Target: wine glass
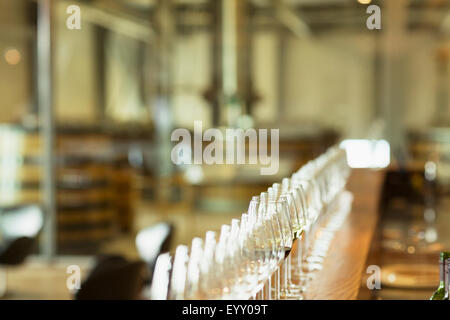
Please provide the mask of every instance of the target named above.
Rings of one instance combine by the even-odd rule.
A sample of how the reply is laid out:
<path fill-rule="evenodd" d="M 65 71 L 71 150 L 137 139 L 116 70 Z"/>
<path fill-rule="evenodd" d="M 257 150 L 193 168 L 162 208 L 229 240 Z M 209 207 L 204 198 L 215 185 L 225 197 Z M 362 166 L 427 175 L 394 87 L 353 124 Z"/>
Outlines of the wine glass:
<path fill-rule="evenodd" d="M 189 250 L 187 246 L 183 245 L 179 245 L 176 249 L 175 255 L 173 261 L 172 274 L 171 274 L 169 290 L 168 299 L 171 300 L 184 300 L 184 295 L 185 291 L 187 270 L 187 265 L 189 257 L 188 254 Z"/>
<path fill-rule="evenodd" d="M 172 266 L 172 259 L 169 253 L 165 253 L 160 255 L 159 255 L 155 264 L 152 282 L 150 290 L 150 300 L 167 300 L 168 296 L 170 274 Z"/>
<path fill-rule="evenodd" d="M 240 240 L 240 233 L 241 221 L 238 219 L 232 219 L 230 234 L 228 242 L 228 247 L 227 264 L 233 269 L 234 275 L 234 280 L 231 286 L 231 291 L 229 295 L 229 299 L 247 299 L 251 295 L 247 292 L 251 291 L 252 285 L 257 276 L 249 272 L 248 266 L 249 260 L 244 257 Z"/>
<path fill-rule="evenodd" d="M 265 299 L 272 299 L 272 288 L 278 293 L 278 288 L 276 285 L 276 279 L 274 275 L 277 270 L 279 264 L 283 257 L 284 253 L 280 244 L 281 242 L 281 232 L 279 223 L 273 219 L 271 212 L 268 211 L 268 193 L 263 191 L 260 195 L 260 202 L 258 210 L 258 218 L 263 226 L 262 229 L 262 235 L 265 240 L 265 246 L 266 252 L 265 263 L 268 273 L 266 280 L 265 290 L 263 294 Z"/>
<path fill-rule="evenodd" d="M 284 295 L 285 299 L 303 299 L 301 292 L 303 291 L 304 287 L 300 282 L 296 283 L 293 282 L 293 278 L 298 275 L 297 279 L 300 280 L 299 271 L 302 266 L 302 249 L 301 242 L 304 235 L 305 224 L 306 222 L 303 200 L 301 194 L 301 190 L 291 182 L 290 178 L 284 178 L 282 182 L 282 189 L 279 199 L 285 199 L 287 204 L 287 208 L 290 216 L 291 228 L 293 232 L 293 249 L 287 258 L 286 264 L 287 274 L 287 287 Z"/>
<path fill-rule="evenodd" d="M 286 287 L 283 282 L 286 274 L 281 272 L 282 264 L 289 253 L 292 247 L 293 232 L 291 228 L 289 219 L 290 219 L 287 209 L 287 204 L 285 199 L 277 199 L 276 192 L 269 188 L 268 217 L 272 223 L 272 227 L 275 232 L 275 239 L 274 244 L 278 253 L 278 268 L 275 274 L 275 298 L 278 299 L 285 293 Z"/>
<path fill-rule="evenodd" d="M 247 213 L 242 214 L 240 221 L 239 232 L 237 242 L 239 245 L 242 258 L 242 269 L 245 275 L 245 282 L 247 285 L 243 294 L 245 299 L 254 296 L 261 279 L 257 265 L 259 256 L 257 249 L 255 238 L 254 229 L 251 224 Z"/>
<path fill-rule="evenodd" d="M 253 266 L 258 276 L 257 285 L 254 290 L 254 294 L 255 298 L 262 299 L 262 290 L 266 281 L 271 273 L 270 264 L 270 260 L 273 249 L 273 238 L 272 231 L 268 222 L 265 218 L 264 212 L 266 204 L 266 200 L 263 195 L 262 203 L 259 197 L 253 197 L 247 214 L 248 220 L 247 228 L 248 230 L 247 244 L 245 246 L 245 250 L 247 250 L 247 254 L 253 256 Z"/>
<path fill-rule="evenodd" d="M 190 300 L 197 299 L 199 294 L 200 263 L 203 252 L 203 239 L 195 236 L 191 243 L 189 259 L 187 264 L 186 279 L 185 291 L 184 295 L 186 299 Z"/>
<path fill-rule="evenodd" d="M 229 244 L 231 227 L 228 225 L 222 225 L 219 240 L 216 247 L 215 252 L 214 267 L 212 271 L 213 275 L 213 286 L 212 295 L 218 298 L 222 299 L 226 297 L 230 294 L 234 276 L 232 266 L 228 264 L 228 246 Z"/>
<path fill-rule="evenodd" d="M 207 300 L 211 298 L 210 293 L 211 288 L 212 284 L 211 283 L 213 279 L 212 272 L 214 265 L 214 259 L 215 251 L 217 243 L 216 238 L 217 237 L 216 232 L 208 231 L 205 237 L 203 254 L 200 260 L 199 269 L 200 273 L 199 282 L 199 296 L 200 300 Z"/>

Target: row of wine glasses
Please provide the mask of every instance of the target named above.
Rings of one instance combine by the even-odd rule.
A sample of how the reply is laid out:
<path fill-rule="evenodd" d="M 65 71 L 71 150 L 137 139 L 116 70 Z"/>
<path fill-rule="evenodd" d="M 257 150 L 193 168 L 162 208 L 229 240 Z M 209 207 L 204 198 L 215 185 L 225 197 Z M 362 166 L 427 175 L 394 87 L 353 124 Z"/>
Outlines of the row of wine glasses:
<path fill-rule="evenodd" d="M 238 299 L 303 299 L 308 285 L 316 270 L 320 270 L 334 231 L 342 222 L 344 216 L 334 214 L 339 206 L 339 200 L 344 190 L 350 171 L 346 161 L 345 151 L 335 146 L 317 158 L 307 163 L 290 177 L 272 185 L 265 191 L 251 199 L 247 212 L 242 214 L 240 219 L 233 219 L 229 225 L 223 225 L 219 232 L 208 231 L 204 238 L 194 238 L 190 246 L 181 245 L 177 247 L 173 258 L 168 252 L 159 256 L 155 266 L 150 294 L 150 299 Z"/>

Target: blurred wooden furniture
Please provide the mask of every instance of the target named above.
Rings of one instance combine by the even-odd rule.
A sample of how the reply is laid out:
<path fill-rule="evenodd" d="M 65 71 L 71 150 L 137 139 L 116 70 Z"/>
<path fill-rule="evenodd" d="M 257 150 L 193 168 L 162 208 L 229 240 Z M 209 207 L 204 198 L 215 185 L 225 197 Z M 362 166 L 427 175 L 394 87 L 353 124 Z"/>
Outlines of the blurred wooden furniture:
<path fill-rule="evenodd" d="M 134 170 L 128 166 L 128 163 L 122 158 L 114 162 L 112 169 L 113 171 L 111 175 L 112 193 L 112 202 L 114 210 L 120 230 L 124 232 L 129 232 L 133 230 L 134 216 L 134 205 L 137 196 L 135 191 L 133 177 L 134 179 Z"/>
<path fill-rule="evenodd" d="M 91 129 L 79 128 L 63 128 L 58 130 L 57 138 L 55 142 L 56 152 L 55 166 L 57 195 L 57 217 L 58 221 L 57 248 L 59 253 L 70 254 L 85 254 L 94 253 L 102 242 L 111 238 L 120 230 L 130 231 L 133 225 L 131 180 L 133 172 L 126 164 L 127 151 L 116 152 L 111 137 L 96 128 Z M 30 203 L 39 203 L 41 199 L 41 189 L 42 169 L 40 164 L 42 142 L 38 131 L 28 131 L 20 127 L 4 125 L 0 127 L 0 207 Z"/>
<path fill-rule="evenodd" d="M 368 290 L 362 286 L 360 292 L 361 298 L 366 299 L 428 299 L 436 288 L 439 278 L 438 256 L 440 251 L 447 251 L 450 246 L 450 219 L 448 197 L 440 191 L 434 171 L 428 172 L 424 169 L 407 167 L 400 170 L 387 170 L 379 206 L 380 216 L 378 226 L 368 260 L 366 265 L 377 265 L 382 269 L 381 282 L 382 290 Z"/>
<path fill-rule="evenodd" d="M 419 170 L 424 170 L 426 164 L 431 163 L 435 165 L 437 174 L 436 179 L 439 186 L 437 191 L 440 193 L 446 194 L 450 193 L 450 129 L 447 127 L 432 127 L 422 131 L 410 132 L 408 136 L 408 145 L 410 154 L 410 158 L 408 164 L 408 169 Z"/>
<path fill-rule="evenodd" d="M 267 167 L 259 164 L 255 165 L 248 165 L 248 156 L 250 148 L 248 140 L 246 139 L 245 153 L 247 161 L 245 165 L 202 165 L 202 172 L 203 176 L 200 182 L 193 184 L 194 196 L 194 207 L 198 210 L 211 213 L 240 212 L 245 211 L 252 196 L 267 190 L 268 186 L 297 170 L 308 161 L 318 156 L 324 152 L 331 146 L 337 142 L 338 136 L 335 132 L 323 130 L 317 130 L 299 135 L 296 129 L 290 135 L 284 127 L 280 132 L 287 132 L 284 137 L 280 136 L 279 147 L 279 163 L 278 172 L 272 175 L 261 175 L 260 171 L 260 167 Z M 270 157 L 272 151 L 269 144 L 267 153 Z M 204 143 L 203 146 L 205 149 L 208 144 Z"/>

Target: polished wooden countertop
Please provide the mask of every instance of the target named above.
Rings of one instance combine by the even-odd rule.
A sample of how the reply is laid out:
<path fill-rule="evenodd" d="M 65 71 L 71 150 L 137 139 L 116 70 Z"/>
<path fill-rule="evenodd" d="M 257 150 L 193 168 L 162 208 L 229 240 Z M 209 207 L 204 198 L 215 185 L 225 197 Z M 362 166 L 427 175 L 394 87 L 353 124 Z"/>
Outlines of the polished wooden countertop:
<path fill-rule="evenodd" d="M 350 177 L 347 188 L 353 195 L 353 202 L 351 211 L 345 220 L 343 225 L 335 234 L 323 264 L 323 269 L 316 272 L 314 279 L 310 283 L 305 298 L 327 300 L 331 299 L 342 300 L 352 300 L 357 299 L 362 277 L 365 272 L 365 265 L 378 219 L 378 204 L 385 172 L 384 170 L 354 169 Z"/>

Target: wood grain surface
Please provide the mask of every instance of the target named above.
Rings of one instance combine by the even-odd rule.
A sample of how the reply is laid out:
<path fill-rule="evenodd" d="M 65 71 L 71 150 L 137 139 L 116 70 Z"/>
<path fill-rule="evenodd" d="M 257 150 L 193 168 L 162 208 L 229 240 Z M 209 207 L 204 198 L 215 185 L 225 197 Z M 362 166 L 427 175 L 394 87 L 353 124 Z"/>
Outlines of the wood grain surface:
<path fill-rule="evenodd" d="M 347 189 L 354 195 L 352 209 L 342 226 L 336 233 L 323 264 L 323 269 L 316 273 L 307 290 L 306 299 L 325 300 L 331 299 L 338 300 L 353 300 L 357 298 L 366 259 L 368 254 L 375 229 L 378 217 L 377 207 L 384 175 L 384 171 L 378 171 L 366 169 L 354 169 L 350 178 Z"/>

